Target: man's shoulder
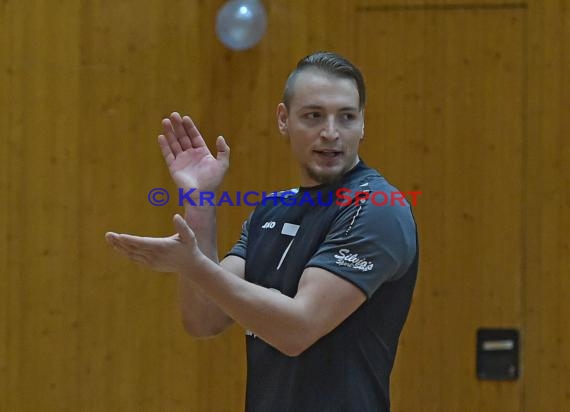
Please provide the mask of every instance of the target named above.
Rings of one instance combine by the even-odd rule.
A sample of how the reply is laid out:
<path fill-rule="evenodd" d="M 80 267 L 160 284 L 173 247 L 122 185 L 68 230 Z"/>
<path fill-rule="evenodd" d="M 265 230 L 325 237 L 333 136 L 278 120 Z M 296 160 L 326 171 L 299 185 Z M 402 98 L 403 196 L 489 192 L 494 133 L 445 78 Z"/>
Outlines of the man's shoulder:
<path fill-rule="evenodd" d="M 340 212 L 342 214 L 356 214 L 360 220 L 366 221 L 370 228 L 375 228 L 379 225 L 383 225 L 388 221 L 397 221 L 402 222 L 407 221 L 413 226 L 415 226 L 410 204 L 408 198 L 408 193 L 399 189 L 388 181 L 379 171 L 365 166 L 359 173 L 355 173 L 351 178 L 346 181 L 341 193 L 342 197 L 341 204 L 345 206 Z"/>
<path fill-rule="evenodd" d="M 374 194 L 374 200 L 379 197 L 386 197 L 389 199 L 405 196 L 405 193 L 401 191 L 387 180 L 380 172 L 375 169 L 365 167 L 360 171 L 351 176 L 343 182 L 342 189 L 344 193 L 355 194 L 358 192 L 368 193 L 370 199 Z"/>

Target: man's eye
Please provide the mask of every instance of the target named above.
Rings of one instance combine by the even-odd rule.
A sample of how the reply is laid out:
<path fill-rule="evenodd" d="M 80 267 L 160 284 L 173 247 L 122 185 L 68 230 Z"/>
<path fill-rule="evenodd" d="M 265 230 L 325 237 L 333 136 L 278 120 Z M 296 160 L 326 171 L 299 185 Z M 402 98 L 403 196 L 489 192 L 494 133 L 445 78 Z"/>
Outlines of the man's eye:
<path fill-rule="evenodd" d="M 320 113 L 316 112 L 311 112 L 309 113 L 308 113 L 304 116 L 308 119 L 316 119 L 320 117 Z"/>
<path fill-rule="evenodd" d="M 348 121 L 353 120 L 357 117 L 354 114 L 350 113 L 346 113 L 342 115 L 343 120 L 347 120 Z"/>

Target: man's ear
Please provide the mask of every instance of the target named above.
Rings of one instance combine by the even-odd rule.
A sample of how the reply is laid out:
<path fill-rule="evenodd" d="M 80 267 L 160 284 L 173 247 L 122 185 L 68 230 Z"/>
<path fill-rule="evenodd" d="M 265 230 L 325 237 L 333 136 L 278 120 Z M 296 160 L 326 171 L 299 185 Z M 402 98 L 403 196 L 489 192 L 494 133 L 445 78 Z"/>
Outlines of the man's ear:
<path fill-rule="evenodd" d="M 288 127 L 287 123 L 288 117 L 288 112 L 287 108 L 284 103 L 280 103 L 277 107 L 277 120 L 278 128 L 281 134 L 285 136 L 288 136 Z"/>

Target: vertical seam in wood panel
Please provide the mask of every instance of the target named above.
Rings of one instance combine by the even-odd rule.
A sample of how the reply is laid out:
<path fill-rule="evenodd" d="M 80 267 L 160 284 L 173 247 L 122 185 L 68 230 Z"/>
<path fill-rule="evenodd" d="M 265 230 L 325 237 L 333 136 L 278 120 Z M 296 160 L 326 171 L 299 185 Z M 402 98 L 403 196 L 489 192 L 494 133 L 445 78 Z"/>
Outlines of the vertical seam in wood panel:
<path fill-rule="evenodd" d="M 11 342 L 13 338 L 13 329 L 9 326 L 13 318 L 13 296 L 12 291 L 14 275 L 12 270 L 6 270 L 7 279 L 5 291 L 7 297 L 4 303 L 6 307 L 5 311 L 7 318 L 6 322 L 5 349 L 7 356 L 12 348 Z M 14 360 L 10 359 L 6 364 L 5 379 L 5 396 L 3 396 L 7 410 L 9 410 L 13 397 L 13 391 L 9 390 L 11 386 L 14 373 Z M 11 251 L 15 242 L 15 238 L 14 234 L 10 232 L 12 225 L 10 225 L 10 219 L 6 220 L 6 242 L 8 247 L 7 256 L 12 256 Z M 6 36 L 12 40 L 14 33 L 13 29 L 14 27 L 14 8 L 11 13 L 7 13 L 8 19 L 8 25 L 3 30 L 7 30 Z M 7 95 L 12 100 L 14 93 L 14 86 L 15 70 L 12 70 L 12 74 L 9 79 Z M 8 124 L 6 130 L 14 131 L 14 118 L 12 106 L 7 112 Z M 10 58 L 6 60 L 12 63 L 9 64 L 14 64 L 14 41 L 10 41 L 7 54 Z M 11 172 L 13 163 L 11 155 L 5 163 L 6 173 Z M 10 190 L 14 185 L 12 179 L 6 178 L 7 186 L 5 189 L 7 193 L 14 193 Z M 7 269 L 10 269 L 10 259 L 7 259 L 6 264 Z M 9 136 L 7 138 L 8 143 L 14 139 Z M 13 4 L 8 2 L 7 7 Z M 13 241 L 8 242 L 9 238 Z"/>
<path fill-rule="evenodd" d="M 86 405 L 85 399 L 88 388 L 85 377 L 85 370 L 90 369 L 90 359 L 86 358 L 84 348 L 87 343 L 85 339 L 86 334 L 84 332 L 89 329 L 84 326 L 86 322 L 84 298 L 82 294 L 84 290 L 85 280 L 83 275 L 85 272 L 85 263 L 84 242 L 85 234 L 80 230 L 77 239 L 77 251 L 78 255 L 77 270 L 79 277 L 77 285 L 78 302 L 76 308 L 79 325 L 77 332 L 76 348 L 77 366 L 76 405 L 78 409 L 89 409 L 90 405 Z M 86 14 L 90 7 L 87 2 L 81 1 L 78 10 L 78 15 L 79 29 L 77 33 L 77 40 L 79 49 L 78 56 L 78 78 L 77 101 L 78 107 L 77 112 L 83 119 L 85 115 L 83 97 L 84 92 L 85 74 L 84 56 L 86 52 L 85 41 L 86 31 L 91 28 L 86 25 L 90 22 L 85 18 Z M 83 222 L 87 215 L 83 203 L 84 183 L 78 185 L 76 194 L 77 198 L 77 206 L 76 214 L 77 222 Z M 77 174 L 81 179 L 85 179 L 85 159 L 83 158 L 85 142 L 82 138 L 77 145 Z M 101 401 L 101 405 L 106 405 L 107 399 Z"/>
<path fill-rule="evenodd" d="M 527 276 L 528 270 L 527 266 L 528 248 L 528 226 L 527 222 L 528 214 L 527 194 L 528 172 L 528 116 L 529 112 L 528 91 L 529 42 L 528 39 L 528 8 L 525 8 L 523 15 L 522 52 L 523 52 L 522 61 L 523 66 L 521 90 L 522 94 L 521 133 L 522 133 L 521 158 L 521 204 L 522 208 L 521 219 L 521 252 L 520 295 L 519 358 L 519 376 L 521 387 L 519 394 L 519 404 L 522 412 L 526 412 L 526 405 L 525 401 L 526 393 L 526 383 L 524 366 L 525 355 L 524 357 L 527 320 Z"/>

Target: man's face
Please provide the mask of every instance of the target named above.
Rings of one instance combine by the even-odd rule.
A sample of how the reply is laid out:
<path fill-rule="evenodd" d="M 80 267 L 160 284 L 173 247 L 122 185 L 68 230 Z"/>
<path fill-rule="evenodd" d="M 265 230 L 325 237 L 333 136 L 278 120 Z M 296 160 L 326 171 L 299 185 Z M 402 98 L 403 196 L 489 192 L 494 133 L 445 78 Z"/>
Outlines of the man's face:
<path fill-rule="evenodd" d="M 294 84 L 292 96 L 288 110 L 282 102 L 277 109 L 278 125 L 281 133 L 289 138 L 293 153 L 301 167 L 301 186 L 312 186 L 335 181 L 358 163 L 358 149 L 363 136 L 364 121 L 362 112 L 359 108 L 359 97 L 356 83 L 351 79 L 337 77 L 316 69 L 308 69 L 298 74 Z"/>

